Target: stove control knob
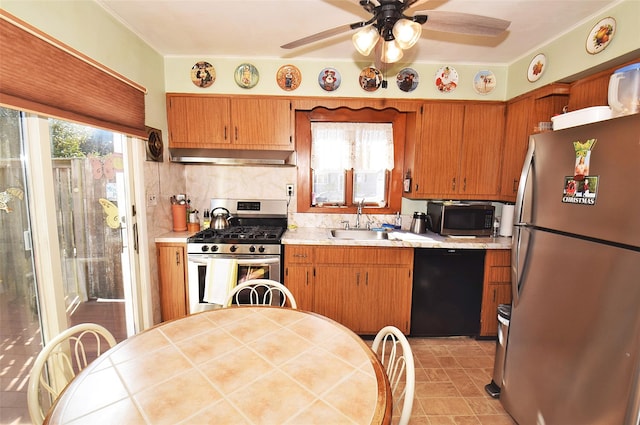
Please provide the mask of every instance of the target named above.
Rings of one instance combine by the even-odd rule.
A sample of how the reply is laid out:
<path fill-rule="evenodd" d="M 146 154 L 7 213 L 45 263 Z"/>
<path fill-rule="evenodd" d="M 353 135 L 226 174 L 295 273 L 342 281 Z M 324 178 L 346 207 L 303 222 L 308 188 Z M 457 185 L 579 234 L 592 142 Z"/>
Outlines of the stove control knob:
<path fill-rule="evenodd" d="M 209 249 L 210 248 L 206 245 L 203 245 L 201 249 L 202 252 L 207 252 Z"/>
<path fill-rule="evenodd" d="M 219 249 L 217 245 L 213 245 L 211 248 L 211 251 L 214 252 L 218 251 L 218 249 Z"/>
<path fill-rule="evenodd" d="M 230 248 L 230 252 L 236 252 L 237 248 L 237 246 L 233 245 Z"/>
<path fill-rule="evenodd" d="M 262 253 L 265 252 L 265 248 L 264 246 L 260 246 L 258 250 L 261 254 Z"/>
<path fill-rule="evenodd" d="M 249 252 L 254 253 L 256 250 L 255 245 L 254 247 L 253 245 L 249 247 Z"/>

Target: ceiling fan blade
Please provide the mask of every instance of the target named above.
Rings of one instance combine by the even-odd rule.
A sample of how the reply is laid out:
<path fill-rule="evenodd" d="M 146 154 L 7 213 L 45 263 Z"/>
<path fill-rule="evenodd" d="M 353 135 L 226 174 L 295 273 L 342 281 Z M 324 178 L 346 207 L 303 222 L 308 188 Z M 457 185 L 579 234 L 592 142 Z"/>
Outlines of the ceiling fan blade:
<path fill-rule="evenodd" d="M 474 35 L 495 36 L 499 35 L 507 29 L 511 22 L 506 20 L 478 15 L 454 12 L 432 10 L 418 11 L 413 15 L 428 15 L 427 21 L 424 25 L 425 29 L 440 31 Z"/>
<path fill-rule="evenodd" d="M 346 24 L 311 35 L 280 46 L 281 48 L 286 49 L 291 49 L 299 47 L 314 42 L 337 35 L 365 25 L 366 24 L 362 22 L 351 24 Z"/>

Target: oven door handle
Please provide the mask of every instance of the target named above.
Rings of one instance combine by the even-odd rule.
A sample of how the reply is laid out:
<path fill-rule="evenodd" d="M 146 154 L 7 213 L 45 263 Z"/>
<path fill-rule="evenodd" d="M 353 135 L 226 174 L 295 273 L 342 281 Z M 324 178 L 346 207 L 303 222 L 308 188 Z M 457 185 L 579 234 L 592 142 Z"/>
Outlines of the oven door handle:
<path fill-rule="evenodd" d="M 237 262 L 238 265 L 269 264 L 278 263 L 281 259 L 278 257 L 272 257 L 274 258 L 252 259 L 238 259 Z M 191 256 L 187 258 L 189 262 L 200 264 L 207 265 L 210 259 L 206 259 L 195 257 L 191 257 Z"/>

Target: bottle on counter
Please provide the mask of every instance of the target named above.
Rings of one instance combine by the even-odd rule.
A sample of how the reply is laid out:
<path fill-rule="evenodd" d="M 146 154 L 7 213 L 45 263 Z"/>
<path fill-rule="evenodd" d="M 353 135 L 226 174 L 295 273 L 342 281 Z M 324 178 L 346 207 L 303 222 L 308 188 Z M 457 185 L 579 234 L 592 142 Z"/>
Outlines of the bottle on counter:
<path fill-rule="evenodd" d="M 500 218 L 495 216 L 493 226 L 493 231 L 492 236 L 495 238 L 499 236 L 500 222 Z"/>
<path fill-rule="evenodd" d="M 402 218 L 400 212 L 397 212 L 396 215 L 395 221 L 394 228 L 399 230 L 400 229 L 402 228 Z"/>
<path fill-rule="evenodd" d="M 205 209 L 203 215 L 203 229 L 208 229 L 210 226 L 210 214 L 209 209 Z"/>

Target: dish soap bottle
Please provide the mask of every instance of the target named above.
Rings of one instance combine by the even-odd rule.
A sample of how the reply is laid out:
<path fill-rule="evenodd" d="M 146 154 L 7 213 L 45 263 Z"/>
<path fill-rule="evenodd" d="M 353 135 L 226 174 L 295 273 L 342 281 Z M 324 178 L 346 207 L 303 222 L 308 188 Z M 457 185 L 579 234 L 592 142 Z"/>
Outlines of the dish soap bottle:
<path fill-rule="evenodd" d="M 399 211 L 398 213 L 397 211 L 396 215 L 394 228 L 398 230 L 401 229 L 402 225 L 402 218 Z"/>
<path fill-rule="evenodd" d="M 203 227 L 204 229 L 208 229 L 210 226 L 210 214 L 209 209 L 205 209 L 203 215 Z"/>

